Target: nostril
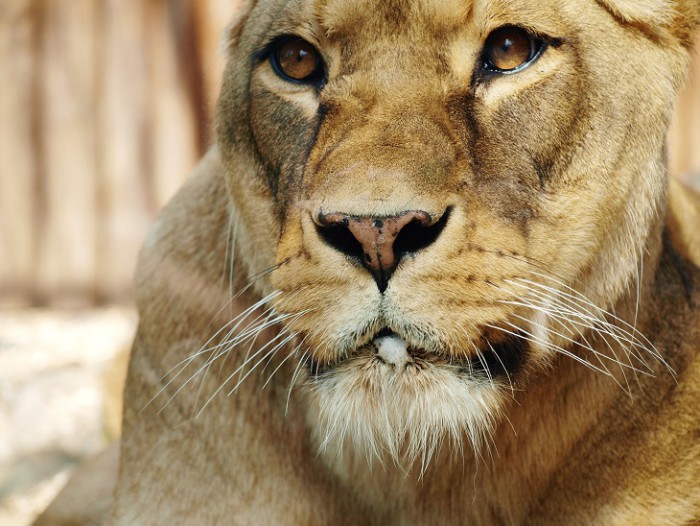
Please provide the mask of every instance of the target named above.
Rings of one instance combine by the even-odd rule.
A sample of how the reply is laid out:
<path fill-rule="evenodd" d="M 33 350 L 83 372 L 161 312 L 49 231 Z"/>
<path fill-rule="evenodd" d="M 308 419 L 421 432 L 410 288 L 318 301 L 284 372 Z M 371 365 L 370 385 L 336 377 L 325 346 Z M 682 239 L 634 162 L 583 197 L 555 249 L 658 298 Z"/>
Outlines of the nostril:
<path fill-rule="evenodd" d="M 452 208 L 448 208 L 439 220 L 430 226 L 427 222 L 416 219 L 407 224 L 398 234 L 394 243 L 394 250 L 398 257 L 403 255 L 415 253 L 426 248 L 435 242 L 445 228 Z"/>
<path fill-rule="evenodd" d="M 362 262 L 366 259 L 362 245 L 343 222 L 324 226 L 317 225 L 317 230 L 321 238 L 329 245 L 349 257 L 357 260 L 358 262 Z"/>

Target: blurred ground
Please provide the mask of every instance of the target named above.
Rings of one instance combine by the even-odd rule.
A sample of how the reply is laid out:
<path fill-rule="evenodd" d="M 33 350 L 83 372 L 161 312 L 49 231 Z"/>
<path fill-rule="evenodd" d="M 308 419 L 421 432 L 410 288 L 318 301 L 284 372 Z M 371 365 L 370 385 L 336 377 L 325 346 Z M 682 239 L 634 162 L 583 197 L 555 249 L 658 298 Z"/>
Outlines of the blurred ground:
<path fill-rule="evenodd" d="M 121 408 L 121 389 L 125 372 L 127 355 L 136 325 L 136 313 L 127 307 L 80 311 L 23 310 L 13 311 L 0 311 L 0 526 L 22 526 L 31 523 L 62 487 L 76 463 L 102 450 L 119 432 Z"/>

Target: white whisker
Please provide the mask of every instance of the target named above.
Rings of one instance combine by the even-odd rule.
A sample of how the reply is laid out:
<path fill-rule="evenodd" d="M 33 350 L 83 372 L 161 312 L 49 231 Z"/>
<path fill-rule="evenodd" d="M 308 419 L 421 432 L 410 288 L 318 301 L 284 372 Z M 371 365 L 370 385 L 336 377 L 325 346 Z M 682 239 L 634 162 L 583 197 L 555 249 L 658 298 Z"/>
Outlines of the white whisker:
<path fill-rule="evenodd" d="M 264 389 L 270 382 L 275 375 L 279 370 L 289 359 L 298 354 L 298 352 L 302 347 L 307 337 L 305 336 L 302 340 L 292 352 L 291 351 L 272 372 L 265 383 L 263 384 L 262 389 Z"/>
<path fill-rule="evenodd" d="M 570 357 L 583 365 L 601 373 L 607 376 L 611 376 L 609 372 L 594 365 L 584 359 L 569 351 L 537 337 L 525 330 L 511 323 L 506 322 L 514 331 L 510 331 L 502 327 L 486 324 L 486 326 L 490 328 L 530 342 L 535 344 L 539 344 L 548 349 L 565 355 Z"/>
<path fill-rule="evenodd" d="M 286 400 L 285 409 L 285 417 L 288 413 L 289 405 L 292 391 L 299 373 L 307 363 L 310 358 L 305 351 L 301 357 L 295 369 L 291 379 Z"/>
<path fill-rule="evenodd" d="M 218 393 L 222 391 L 230 380 L 241 370 L 263 352 L 276 341 L 287 333 L 287 329 L 284 329 L 279 333 L 266 344 L 255 352 L 225 379 L 209 398 L 202 408 L 198 411 L 197 416 L 201 415 L 207 406 L 211 403 Z M 255 367 L 253 367 L 243 378 L 241 381 L 245 379 Z M 228 394 L 231 395 L 240 384 L 240 381 L 233 390 Z M 261 363 L 268 354 L 264 354 L 262 359 L 257 364 Z M 273 347 L 273 349 L 267 353 L 270 353 L 276 351 L 277 347 Z"/>

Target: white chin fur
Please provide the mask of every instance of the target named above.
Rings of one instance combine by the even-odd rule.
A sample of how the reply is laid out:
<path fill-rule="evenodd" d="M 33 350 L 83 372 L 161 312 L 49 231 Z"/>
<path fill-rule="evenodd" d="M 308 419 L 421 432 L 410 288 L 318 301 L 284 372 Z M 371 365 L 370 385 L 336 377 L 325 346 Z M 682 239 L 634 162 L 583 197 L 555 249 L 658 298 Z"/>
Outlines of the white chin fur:
<path fill-rule="evenodd" d="M 468 444 L 478 453 L 492 431 L 502 398 L 501 389 L 485 379 L 470 377 L 453 366 L 427 363 L 417 368 L 399 338 L 387 338 L 382 342 L 376 341 L 378 354 L 364 353 L 339 365 L 310 382 L 311 418 L 320 450 L 325 455 L 341 455 L 348 452 L 364 454 L 370 462 L 375 458 L 382 463 L 387 456 L 397 464 L 409 469 L 419 458 L 424 470 L 432 457 L 443 443 L 451 445 L 453 451 L 460 451 Z"/>

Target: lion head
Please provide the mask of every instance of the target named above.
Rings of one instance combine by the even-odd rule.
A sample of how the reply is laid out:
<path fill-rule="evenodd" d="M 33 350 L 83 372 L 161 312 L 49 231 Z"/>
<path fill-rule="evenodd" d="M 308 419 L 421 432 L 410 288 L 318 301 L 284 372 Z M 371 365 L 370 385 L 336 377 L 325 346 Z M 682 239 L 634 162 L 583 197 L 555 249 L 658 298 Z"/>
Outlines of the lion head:
<path fill-rule="evenodd" d="M 372 453 L 425 458 L 444 440 L 459 445 L 465 436 L 478 448 L 515 390 L 524 389 L 534 374 L 556 374 L 556 360 L 563 355 L 615 378 L 642 370 L 660 357 L 634 326 L 634 313 L 617 313 L 615 306 L 634 297 L 649 240 L 656 237 L 666 189 L 664 145 L 674 97 L 687 66 L 691 19 L 698 9 L 683 1 L 574 0 L 535 3 L 522 0 L 262 0 L 250 2 L 231 33 L 230 56 L 218 112 L 218 141 L 247 272 L 294 339 L 291 352 L 323 444 L 349 442 Z"/>

